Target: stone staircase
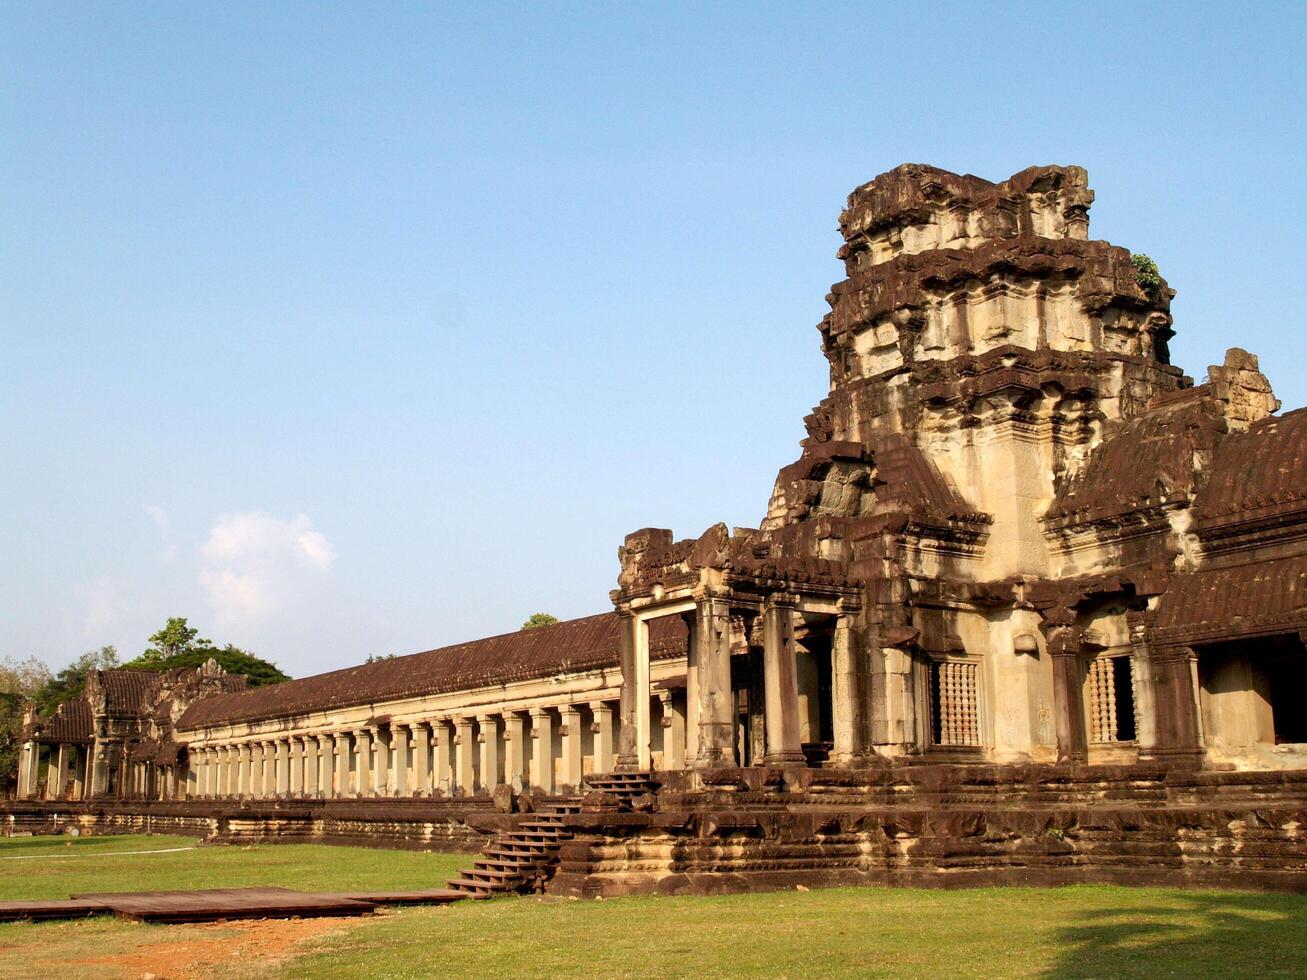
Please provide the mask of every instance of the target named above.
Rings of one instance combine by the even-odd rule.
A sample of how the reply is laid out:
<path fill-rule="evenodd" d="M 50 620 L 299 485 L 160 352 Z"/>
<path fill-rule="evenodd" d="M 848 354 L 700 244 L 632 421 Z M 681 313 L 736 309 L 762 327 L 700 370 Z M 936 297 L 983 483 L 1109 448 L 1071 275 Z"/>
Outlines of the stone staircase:
<path fill-rule="evenodd" d="M 590 790 L 605 793 L 616 797 L 622 809 L 630 809 L 634 800 L 638 797 L 654 793 L 659 785 L 648 771 L 631 771 L 629 772 L 614 772 L 588 776 L 585 780 L 585 784 Z"/>
<path fill-rule="evenodd" d="M 562 842 L 571 838 L 571 833 L 564 828 L 563 818 L 568 814 L 581 812 L 580 801 L 564 800 L 552 803 L 520 820 L 513 829 L 496 837 L 469 869 L 463 870 L 460 877 L 447 882 L 449 888 L 473 898 L 489 898 L 495 895 L 527 891 L 548 877 Z"/>
<path fill-rule="evenodd" d="M 574 836 L 565 828 L 564 817 L 581 812 L 581 799 L 565 799 L 547 804 L 539 810 L 520 819 L 513 829 L 497 836 L 470 867 L 460 872 L 460 877 L 449 881 L 448 888 L 471 898 L 489 898 L 497 895 L 542 889 L 545 881 L 551 876 L 561 845 Z M 587 776 L 584 783 L 589 789 L 616 797 L 620 809 L 631 809 L 634 799 L 653 792 L 657 787 L 649 772 L 621 772 Z"/>

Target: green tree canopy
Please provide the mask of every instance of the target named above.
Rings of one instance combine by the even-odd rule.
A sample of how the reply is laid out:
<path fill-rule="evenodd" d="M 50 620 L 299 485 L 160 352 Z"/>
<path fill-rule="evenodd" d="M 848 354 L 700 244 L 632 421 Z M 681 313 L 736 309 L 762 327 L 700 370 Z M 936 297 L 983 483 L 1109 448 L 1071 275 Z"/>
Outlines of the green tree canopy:
<path fill-rule="evenodd" d="M 5 782 L 10 782 L 17 771 L 21 749 L 20 734 L 25 703 L 52 680 L 49 670 L 43 663 L 33 657 L 23 661 L 17 661 L 9 657 L 0 658 L 0 774 Z"/>
<path fill-rule="evenodd" d="M 542 612 L 538 612 L 531 615 L 522 625 L 521 629 L 526 630 L 538 628 L 553 625 L 558 623 L 559 619 L 551 614 Z"/>
<path fill-rule="evenodd" d="M 114 646 L 107 645 L 97 650 L 86 652 L 57 673 L 29 695 L 42 714 L 48 716 L 53 713 L 58 704 L 79 697 L 84 690 L 88 675 L 94 670 L 113 668 L 119 666 L 118 652 Z"/>
<path fill-rule="evenodd" d="M 212 659 L 229 674 L 241 674 L 247 677 L 252 688 L 277 683 L 290 679 L 276 665 L 230 644 L 220 648 L 215 646 L 211 640 L 199 637 L 198 629 L 190 627 L 186 617 L 170 617 L 163 628 L 149 637 L 150 647 L 137 657 L 122 666 L 131 669 L 163 671 L 175 668 L 195 668 Z"/>

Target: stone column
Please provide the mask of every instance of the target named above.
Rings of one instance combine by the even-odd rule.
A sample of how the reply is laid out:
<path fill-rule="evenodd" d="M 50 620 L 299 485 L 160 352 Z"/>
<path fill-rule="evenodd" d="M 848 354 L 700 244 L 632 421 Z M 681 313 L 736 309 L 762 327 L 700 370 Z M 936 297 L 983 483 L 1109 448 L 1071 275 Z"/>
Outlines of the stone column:
<path fill-rule="evenodd" d="M 446 719 L 432 719 L 431 725 L 433 762 L 431 775 L 433 791 L 446 796 L 453 794 L 456 784 L 454 767 L 455 757 L 454 749 L 455 733 L 451 722 Z"/>
<path fill-rule="evenodd" d="M 686 720 L 684 707 L 675 696 L 674 691 L 659 691 L 661 714 L 660 724 L 664 729 L 664 741 L 663 770 L 679 770 L 685 768 Z"/>
<path fill-rule="evenodd" d="M 554 773 L 552 745 L 552 719 L 548 709 L 534 707 L 531 711 L 532 727 L 532 748 L 530 781 L 533 786 L 547 793 L 554 793 Z"/>
<path fill-rule="evenodd" d="M 511 711 L 503 713 L 506 766 L 506 781 L 517 790 L 525 789 L 527 784 L 527 772 L 529 749 L 529 740 L 525 718 L 520 712 Z"/>
<path fill-rule="evenodd" d="M 621 768 L 647 770 L 650 766 L 650 692 L 648 624 L 637 616 L 622 612 L 620 630 L 620 661 L 622 680 L 620 703 L 621 727 L 618 763 Z"/>
<path fill-rule="evenodd" d="M 411 747 L 410 728 L 408 724 L 391 724 L 391 752 L 393 759 L 393 775 L 391 781 L 391 791 L 393 795 L 400 796 L 411 795 L 413 791 L 410 786 L 409 770 L 412 754 Z"/>
<path fill-rule="evenodd" d="M 432 789 L 431 766 L 431 731 L 427 722 L 413 722 L 411 727 L 412 777 L 411 794 L 417 796 L 429 796 Z"/>
<path fill-rule="evenodd" d="M 74 764 L 73 775 L 73 799 L 80 800 L 84 799 L 86 795 L 86 788 L 88 755 L 86 746 L 78 746 L 76 760 Z"/>
<path fill-rule="evenodd" d="M 365 728 L 359 728 L 354 731 L 356 754 L 355 796 L 366 797 L 373 795 L 374 785 L 372 773 L 373 757 L 373 742 L 371 729 Z"/>
<path fill-rule="evenodd" d="M 481 789 L 488 793 L 493 791 L 500 781 L 498 753 L 498 744 L 499 726 L 497 717 L 490 715 L 478 716 L 480 752 L 480 767 Z"/>
<path fill-rule="evenodd" d="M 865 705 L 867 700 L 864 693 L 867 689 L 863 655 L 857 645 L 851 615 L 841 615 L 837 617 L 832 639 L 831 659 L 832 663 L 833 761 L 840 766 L 853 766 L 865 763 L 867 752 Z"/>
<path fill-rule="evenodd" d="M 288 794 L 292 797 L 298 798 L 303 791 L 304 756 L 302 739 L 297 736 L 291 736 L 286 739 L 287 747 L 288 777 Z"/>
<path fill-rule="evenodd" d="M 307 798 L 316 798 L 318 794 L 319 763 L 317 738 L 313 735 L 301 736 L 302 752 L 302 778 L 301 795 Z"/>
<path fill-rule="evenodd" d="M 35 741 L 28 741 L 23 743 L 20 759 L 18 786 L 18 798 L 35 798 L 39 776 L 39 768 L 40 754 L 39 743 Z"/>
<path fill-rule="evenodd" d="M 1052 665 L 1056 732 L 1059 762 L 1084 764 L 1087 760 L 1087 739 L 1084 715 L 1083 690 L 1079 665 L 1080 643 L 1071 626 L 1056 626 L 1048 631 L 1047 646 Z"/>
<path fill-rule="evenodd" d="M 246 741 L 239 745 L 238 750 L 237 794 L 241 796 L 250 796 L 252 791 L 252 773 L 251 769 L 252 757 L 252 745 Z"/>
<path fill-rule="evenodd" d="M 473 795 L 476 789 L 475 780 L 474 753 L 477 745 L 473 719 L 469 717 L 460 717 L 455 720 L 455 777 L 458 790 L 465 795 Z"/>
<path fill-rule="evenodd" d="M 336 799 L 350 796 L 350 737 L 349 732 L 334 732 L 332 736 L 335 751 L 334 768 L 334 776 L 331 788 L 331 796 Z"/>
<path fill-rule="evenodd" d="M 774 594 L 768 598 L 764 611 L 764 671 L 767 753 L 763 762 L 768 765 L 777 765 L 801 763 L 805 761 L 800 741 L 794 631 L 793 597 Z"/>
<path fill-rule="evenodd" d="M 275 794 L 277 798 L 284 797 L 289 791 L 289 741 L 285 738 L 278 738 L 275 742 Z"/>
<path fill-rule="evenodd" d="M 692 623 L 687 674 L 687 707 L 688 721 L 695 731 L 693 765 L 697 768 L 714 768 L 733 765 L 735 736 L 730 668 L 730 608 L 725 600 L 709 595 L 697 601 Z M 695 700 L 689 702 L 691 693 Z"/>
<path fill-rule="evenodd" d="M 614 753 L 613 710 L 607 702 L 597 701 L 589 703 L 595 720 L 592 725 L 594 752 L 594 773 L 612 773 L 614 766 Z"/>
<path fill-rule="evenodd" d="M 558 710 L 560 714 L 562 742 L 562 771 L 560 775 L 560 791 L 580 792 L 583 776 L 582 729 L 580 712 L 576 705 L 561 705 Z"/>
<path fill-rule="evenodd" d="M 391 770 L 391 753 L 390 732 L 377 727 L 371 729 L 372 743 L 374 748 L 373 761 L 373 794 L 378 797 L 386 797 L 389 793 Z"/>
<path fill-rule="evenodd" d="M 226 794 L 226 782 L 224 770 L 225 754 L 224 746 L 216 745 L 209 748 L 210 758 L 210 774 L 209 779 L 210 795 L 214 798 L 220 798 Z M 92 779 L 94 780 L 96 764 L 98 760 L 92 759 Z"/>
<path fill-rule="evenodd" d="M 59 743 L 54 766 L 52 767 L 53 777 L 47 784 L 47 797 L 51 799 L 62 799 L 67 797 L 67 785 L 69 773 L 69 765 L 72 746 L 66 743 Z"/>
<path fill-rule="evenodd" d="M 1151 748 L 1141 750 L 1141 758 L 1168 760 L 1182 765 L 1200 765 L 1205 752 L 1200 712 L 1198 666 L 1198 653 L 1191 647 L 1154 648 L 1150 657 L 1154 684 L 1155 724 L 1156 744 Z"/>
<path fill-rule="evenodd" d="M 315 783 L 316 796 L 321 799 L 330 798 L 332 794 L 334 743 L 330 734 L 319 734 L 315 737 L 316 745 L 317 773 Z"/>

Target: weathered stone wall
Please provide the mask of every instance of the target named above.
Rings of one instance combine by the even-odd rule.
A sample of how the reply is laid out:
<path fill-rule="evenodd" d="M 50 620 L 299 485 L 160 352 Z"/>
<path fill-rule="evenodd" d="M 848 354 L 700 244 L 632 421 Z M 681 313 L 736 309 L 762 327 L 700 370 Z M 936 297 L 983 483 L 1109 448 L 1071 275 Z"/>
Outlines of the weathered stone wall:
<path fill-rule="evenodd" d="M 643 893 L 706 893 L 847 884 L 930 887 L 1100 882 L 1307 891 L 1307 773 L 1184 773 L 1156 767 L 978 767 L 924 766 L 883 772 L 812 773 L 812 780 L 780 792 L 765 773 L 743 773 L 730 789 L 660 791 L 655 812 L 587 812 L 567 819 L 577 838 L 563 846 L 549 892 L 585 896 Z"/>

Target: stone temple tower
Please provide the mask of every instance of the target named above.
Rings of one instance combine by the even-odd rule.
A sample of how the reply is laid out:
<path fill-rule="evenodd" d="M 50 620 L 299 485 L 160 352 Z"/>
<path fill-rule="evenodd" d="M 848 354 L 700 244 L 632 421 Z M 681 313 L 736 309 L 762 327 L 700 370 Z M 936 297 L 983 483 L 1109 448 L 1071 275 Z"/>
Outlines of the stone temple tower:
<path fill-rule="evenodd" d="M 678 541 L 665 529 L 643 529 L 624 541 L 615 606 L 630 622 L 624 677 L 634 678 L 623 724 L 629 765 L 645 759 L 649 691 L 639 685 L 644 625 L 658 616 L 686 614 L 691 634 L 686 700 L 692 763 L 857 765 L 901 756 L 1012 761 L 1115 760 L 1197 753 L 1199 724 L 1190 666 L 1175 639 L 1162 655 L 1149 645 L 1151 623 L 1193 612 L 1167 612 L 1162 597 L 1174 575 L 1200 569 L 1205 549 L 1192 515 L 1225 434 L 1254 428 L 1279 407 L 1253 356 L 1237 350 L 1198 387 L 1169 361 L 1171 288 L 1125 249 L 1089 238 L 1087 174 L 1081 167 L 1035 166 L 998 183 L 909 163 L 856 188 L 840 218 L 846 278 L 832 287 L 820 332 L 830 372 L 830 391 L 808 418 L 800 459 L 781 470 L 758 529 L 713 527 L 697 539 Z"/>

